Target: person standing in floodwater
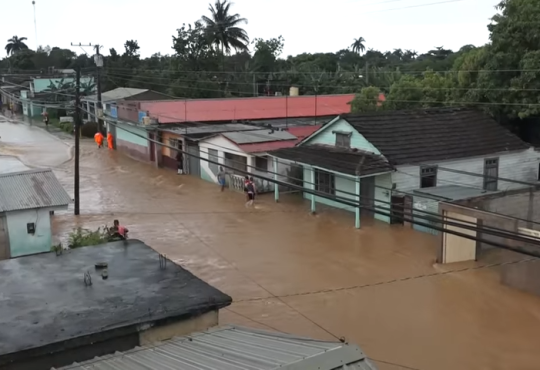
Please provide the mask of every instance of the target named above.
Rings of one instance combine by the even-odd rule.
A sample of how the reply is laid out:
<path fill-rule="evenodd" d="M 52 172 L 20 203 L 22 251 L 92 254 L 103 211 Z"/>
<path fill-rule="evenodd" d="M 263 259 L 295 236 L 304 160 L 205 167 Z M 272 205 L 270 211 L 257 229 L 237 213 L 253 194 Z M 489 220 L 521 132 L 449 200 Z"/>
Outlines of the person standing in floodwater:
<path fill-rule="evenodd" d="M 245 205 L 247 207 L 253 206 L 255 194 L 255 187 L 254 182 L 250 181 L 248 177 L 248 181 L 246 186 L 247 192 L 247 201 Z"/>
<path fill-rule="evenodd" d="M 224 191 L 226 183 L 226 172 L 223 168 L 222 166 L 219 167 L 219 171 L 217 174 L 217 179 L 220 186 L 222 192 Z"/>
<path fill-rule="evenodd" d="M 103 144 L 104 137 L 102 133 L 98 131 L 95 135 L 94 138 L 96 143 L 98 147 L 98 148 L 102 148 Z"/>
<path fill-rule="evenodd" d="M 113 138 L 112 134 L 109 132 L 108 131 L 107 136 L 108 149 L 112 150 L 114 149 Z"/>

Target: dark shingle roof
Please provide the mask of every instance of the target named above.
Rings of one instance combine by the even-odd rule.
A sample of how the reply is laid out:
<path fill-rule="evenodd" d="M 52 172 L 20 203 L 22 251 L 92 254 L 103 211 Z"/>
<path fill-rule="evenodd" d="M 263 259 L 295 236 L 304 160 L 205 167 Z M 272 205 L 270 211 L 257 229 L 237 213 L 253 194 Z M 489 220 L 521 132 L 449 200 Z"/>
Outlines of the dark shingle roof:
<path fill-rule="evenodd" d="M 275 150 L 267 153 L 278 158 L 314 166 L 346 174 L 360 176 L 380 173 L 393 170 L 393 168 L 383 157 L 362 151 L 358 150 L 348 150 L 326 145 L 315 144 L 315 145 L 300 146 Z"/>
<path fill-rule="evenodd" d="M 445 160 L 487 155 L 508 151 L 523 150 L 529 148 L 527 144 L 501 126 L 494 120 L 487 115 L 479 111 L 465 108 L 432 108 L 423 110 L 386 112 L 366 114 L 347 114 L 341 116 L 377 148 L 391 163 L 396 165 Z"/>

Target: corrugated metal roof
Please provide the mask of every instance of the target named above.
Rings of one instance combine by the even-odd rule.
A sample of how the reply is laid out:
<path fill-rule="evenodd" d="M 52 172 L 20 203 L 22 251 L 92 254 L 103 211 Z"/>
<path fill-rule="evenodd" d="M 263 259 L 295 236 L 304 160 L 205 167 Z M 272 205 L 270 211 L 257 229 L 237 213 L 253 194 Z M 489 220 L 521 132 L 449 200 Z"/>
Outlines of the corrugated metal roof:
<path fill-rule="evenodd" d="M 182 135 L 203 134 L 209 134 L 226 132 L 233 131 L 247 131 L 254 130 L 254 126 L 250 125 L 230 123 L 232 124 L 221 124 L 203 125 L 187 127 L 159 128 L 164 131 L 175 133 Z"/>
<path fill-rule="evenodd" d="M 266 142 L 289 140 L 295 140 L 298 138 L 290 133 L 286 131 L 274 131 L 272 132 L 268 129 L 264 130 L 258 130 L 238 132 L 231 132 L 223 133 L 222 135 L 237 144 L 259 143 Z"/>
<path fill-rule="evenodd" d="M 143 93 L 148 91 L 148 89 L 128 88 L 124 87 L 120 87 L 115 89 L 102 93 L 102 102 L 106 102 L 119 100 Z M 90 95 L 83 98 L 81 100 L 90 101 L 97 101 L 97 95 Z"/>
<path fill-rule="evenodd" d="M 68 205 L 71 201 L 71 198 L 61 185 L 51 169 L 39 169 L 35 170 L 0 174 L 0 210 L 1 212 Z"/>
<path fill-rule="evenodd" d="M 189 336 L 177 338 L 148 347 L 138 347 L 130 351 L 101 357 L 82 363 L 64 367 L 61 370 L 190 370 L 200 369 L 205 370 L 213 369 L 226 370 L 270 370 L 274 369 L 319 370 L 376 370 L 375 366 L 369 361 L 358 346 L 344 343 L 322 341 L 304 338 L 278 333 L 232 326 L 228 326 Z"/>

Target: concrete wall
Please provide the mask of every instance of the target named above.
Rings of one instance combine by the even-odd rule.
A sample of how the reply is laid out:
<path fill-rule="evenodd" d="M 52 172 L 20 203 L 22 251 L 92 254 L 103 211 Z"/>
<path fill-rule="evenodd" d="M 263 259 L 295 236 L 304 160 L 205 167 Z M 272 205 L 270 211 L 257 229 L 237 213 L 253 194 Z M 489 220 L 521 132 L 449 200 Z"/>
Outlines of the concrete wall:
<path fill-rule="evenodd" d="M 150 161 L 149 144 L 147 138 L 148 133 L 144 129 L 124 124 L 118 124 L 116 131 L 116 142 L 117 150 L 121 151 L 134 158 L 146 161 Z"/>
<path fill-rule="evenodd" d="M 324 128 L 317 132 L 303 143 L 300 145 L 322 144 L 334 146 L 336 141 L 335 133 L 332 131 L 351 132 L 352 134 L 350 147 L 373 153 L 380 154 L 380 151 L 346 121 L 342 119 L 338 120 L 325 126 Z"/>
<path fill-rule="evenodd" d="M 435 163 L 428 163 L 442 167 L 482 175 L 484 172 L 484 159 L 499 157 L 499 177 L 528 182 L 536 182 L 538 177 L 538 170 L 540 159 L 540 154 L 532 149 L 523 151 L 510 153 L 503 153 L 450 161 L 442 161 Z M 396 185 L 396 190 L 407 191 L 420 188 L 420 166 L 417 165 L 413 166 L 408 165 L 406 166 L 398 166 L 397 171 L 393 175 L 393 181 Z M 437 186 L 454 184 L 455 185 L 469 186 L 477 188 L 483 188 L 483 177 L 446 171 L 439 169 L 437 173 Z M 498 180 L 498 190 L 504 191 L 524 187 L 521 185 Z"/>
<path fill-rule="evenodd" d="M 49 212 L 53 209 L 47 208 L 37 209 L 9 212 L 6 215 L 6 221 L 9 237 L 10 251 L 11 257 L 16 257 L 50 251 L 52 245 L 51 222 Z M 27 223 L 35 223 L 35 234 L 28 234 L 27 229 Z"/>
<path fill-rule="evenodd" d="M 359 202 L 358 197 L 352 194 L 356 194 L 356 179 L 343 177 L 343 175 L 335 174 L 335 195 L 341 198 L 349 199 L 352 202 Z M 354 212 L 356 208 L 329 199 L 318 196 L 315 196 L 315 202 L 336 208 L 349 211 Z M 308 167 L 304 167 L 304 183 L 303 188 L 314 190 L 315 186 L 312 182 L 312 169 Z M 312 195 L 304 192 L 304 199 L 311 199 Z M 351 194 L 345 194 L 344 192 L 349 193 L 353 193 Z"/>

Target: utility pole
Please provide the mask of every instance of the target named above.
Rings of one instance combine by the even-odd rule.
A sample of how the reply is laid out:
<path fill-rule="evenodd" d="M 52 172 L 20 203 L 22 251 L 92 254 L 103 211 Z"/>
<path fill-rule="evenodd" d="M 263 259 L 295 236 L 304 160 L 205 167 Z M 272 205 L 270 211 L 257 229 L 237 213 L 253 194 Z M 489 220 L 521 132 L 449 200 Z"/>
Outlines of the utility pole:
<path fill-rule="evenodd" d="M 76 80 L 75 103 L 75 112 L 74 116 L 75 130 L 75 156 L 74 163 L 75 161 L 74 178 L 74 214 L 79 216 L 80 212 L 80 191 L 79 187 L 80 181 L 80 170 L 79 166 L 80 148 L 80 129 L 81 111 L 80 104 L 81 106 L 80 95 L 80 88 L 81 70 L 80 66 L 76 66 Z"/>
<path fill-rule="evenodd" d="M 92 43 L 86 44 L 79 43 L 78 45 L 73 43 L 71 43 L 72 46 L 87 47 L 91 47 L 95 49 L 94 61 L 96 65 L 96 72 L 95 76 L 97 93 L 97 117 L 98 131 L 102 132 L 103 125 L 103 121 L 102 117 L 103 115 L 101 83 L 101 69 L 103 66 L 103 57 L 100 53 L 100 45 L 96 44 L 93 45 Z"/>

